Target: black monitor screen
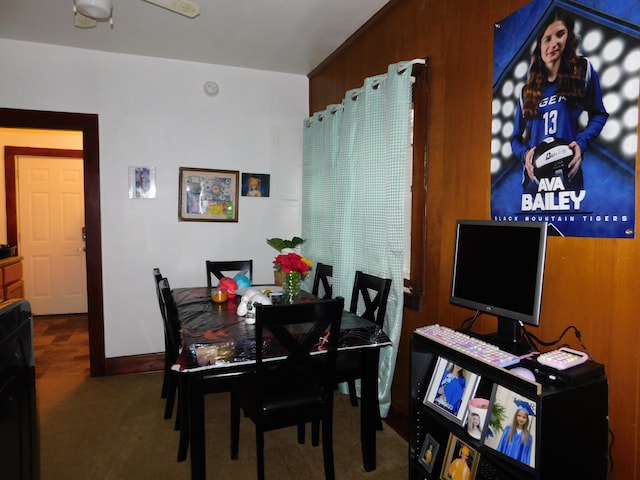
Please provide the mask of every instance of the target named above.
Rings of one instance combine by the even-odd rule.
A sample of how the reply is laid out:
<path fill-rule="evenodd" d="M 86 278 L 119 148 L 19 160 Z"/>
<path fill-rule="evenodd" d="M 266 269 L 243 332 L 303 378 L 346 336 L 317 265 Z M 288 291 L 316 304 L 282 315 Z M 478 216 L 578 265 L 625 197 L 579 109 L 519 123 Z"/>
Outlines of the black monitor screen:
<path fill-rule="evenodd" d="M 501 222 L 474 220 L 458 220 L 457 225 L 452 287 L 450 299 L 451 303 L 483 312 L 533 325 L 539 324 L 547 233 L 547 222 Z"/>

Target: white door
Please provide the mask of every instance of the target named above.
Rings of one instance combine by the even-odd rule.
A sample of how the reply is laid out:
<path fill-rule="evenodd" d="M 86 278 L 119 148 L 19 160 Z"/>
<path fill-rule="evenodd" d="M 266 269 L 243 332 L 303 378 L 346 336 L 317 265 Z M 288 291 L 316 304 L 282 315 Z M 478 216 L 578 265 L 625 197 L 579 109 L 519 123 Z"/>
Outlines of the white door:
<path fill-rule="evenodd" d="M 84 204 L 83 159 L 50 157 L 20 156 L 16 158 L 18 191 L 19 253 L 23 256 L 25 291 L 25 297 L 30 303 L 34 315 L 45 315 L 87 313 L 86 265 L 85 246 L 83 233 L 84 223 Z"/>

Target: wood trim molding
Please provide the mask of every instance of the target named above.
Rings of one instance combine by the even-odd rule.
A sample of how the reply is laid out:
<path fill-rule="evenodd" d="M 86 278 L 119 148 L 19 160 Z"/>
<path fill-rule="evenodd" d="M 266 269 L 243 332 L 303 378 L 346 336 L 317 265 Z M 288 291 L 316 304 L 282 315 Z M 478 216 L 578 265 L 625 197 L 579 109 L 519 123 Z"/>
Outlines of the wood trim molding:
<path fill-rule="evenodd" d="M 98 115 L 94 114 L 71 113 L 0 108 L 0 127 L 9 128 L 43 129 L 48 130 L 82 131 L 83 136 L 84 184 L 85 192 L 92 192 L 92 195 L 85 195 L 87 274 L 87 285 L 91 376 L 104 376 L 105 370 L 104 318 L 103 300 L 101 232 L 99 134 Z"/>
<path fill-rule="evenodd" d="M 115 375 L 161 371 L 164 369 L 164 353 L 153 353 L 147 354 L 106 358 L 106 375 L 110 376 Z"/>

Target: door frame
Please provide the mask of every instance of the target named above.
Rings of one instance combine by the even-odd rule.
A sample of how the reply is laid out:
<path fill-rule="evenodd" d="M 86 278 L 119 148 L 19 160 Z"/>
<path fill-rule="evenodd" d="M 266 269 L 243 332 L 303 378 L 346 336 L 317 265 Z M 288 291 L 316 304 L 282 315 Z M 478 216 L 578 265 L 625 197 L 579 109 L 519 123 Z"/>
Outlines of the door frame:
<path fill-rule="evenodd" d="M 98 114 L 71 113 L 0 108 L 0 127 L 11 128 L 81 131 L 83 135 L 83 148 L 82 152 L 84 171 L 86 246 L 87 280 L 88 320 L 91 376 L 106 376 L 106 359 L 105 355 L 102 265 L 100 191 Z M 7 206 L 7 229 L 8 243 L 17 244 L 17 230 L 15 172 L 15 153 L 7 155 L 5 150 L 5 182 L 13 181 L 13 192 L 6 188 Z M 12 172 L 7 172 L 7 164 L 14 166 Z M 13 204 L 13 217 L 11 218 L 9 208 Z M 42 149 L 28 149 L 32 151 Z"/>

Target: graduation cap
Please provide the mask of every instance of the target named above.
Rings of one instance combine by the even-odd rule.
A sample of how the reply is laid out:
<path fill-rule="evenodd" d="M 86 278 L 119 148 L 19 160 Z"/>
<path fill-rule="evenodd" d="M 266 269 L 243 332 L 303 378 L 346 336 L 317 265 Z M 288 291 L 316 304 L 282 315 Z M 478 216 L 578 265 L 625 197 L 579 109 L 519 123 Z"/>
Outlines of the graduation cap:
<path fill-rule="evenodd" d="M 532 408 L 529 402 L 519 399 L 514 399 L 514 402 L 518 408 L 524 411 L 529 415 L 531 416 L 535 416 L 535 412 Z"/>

